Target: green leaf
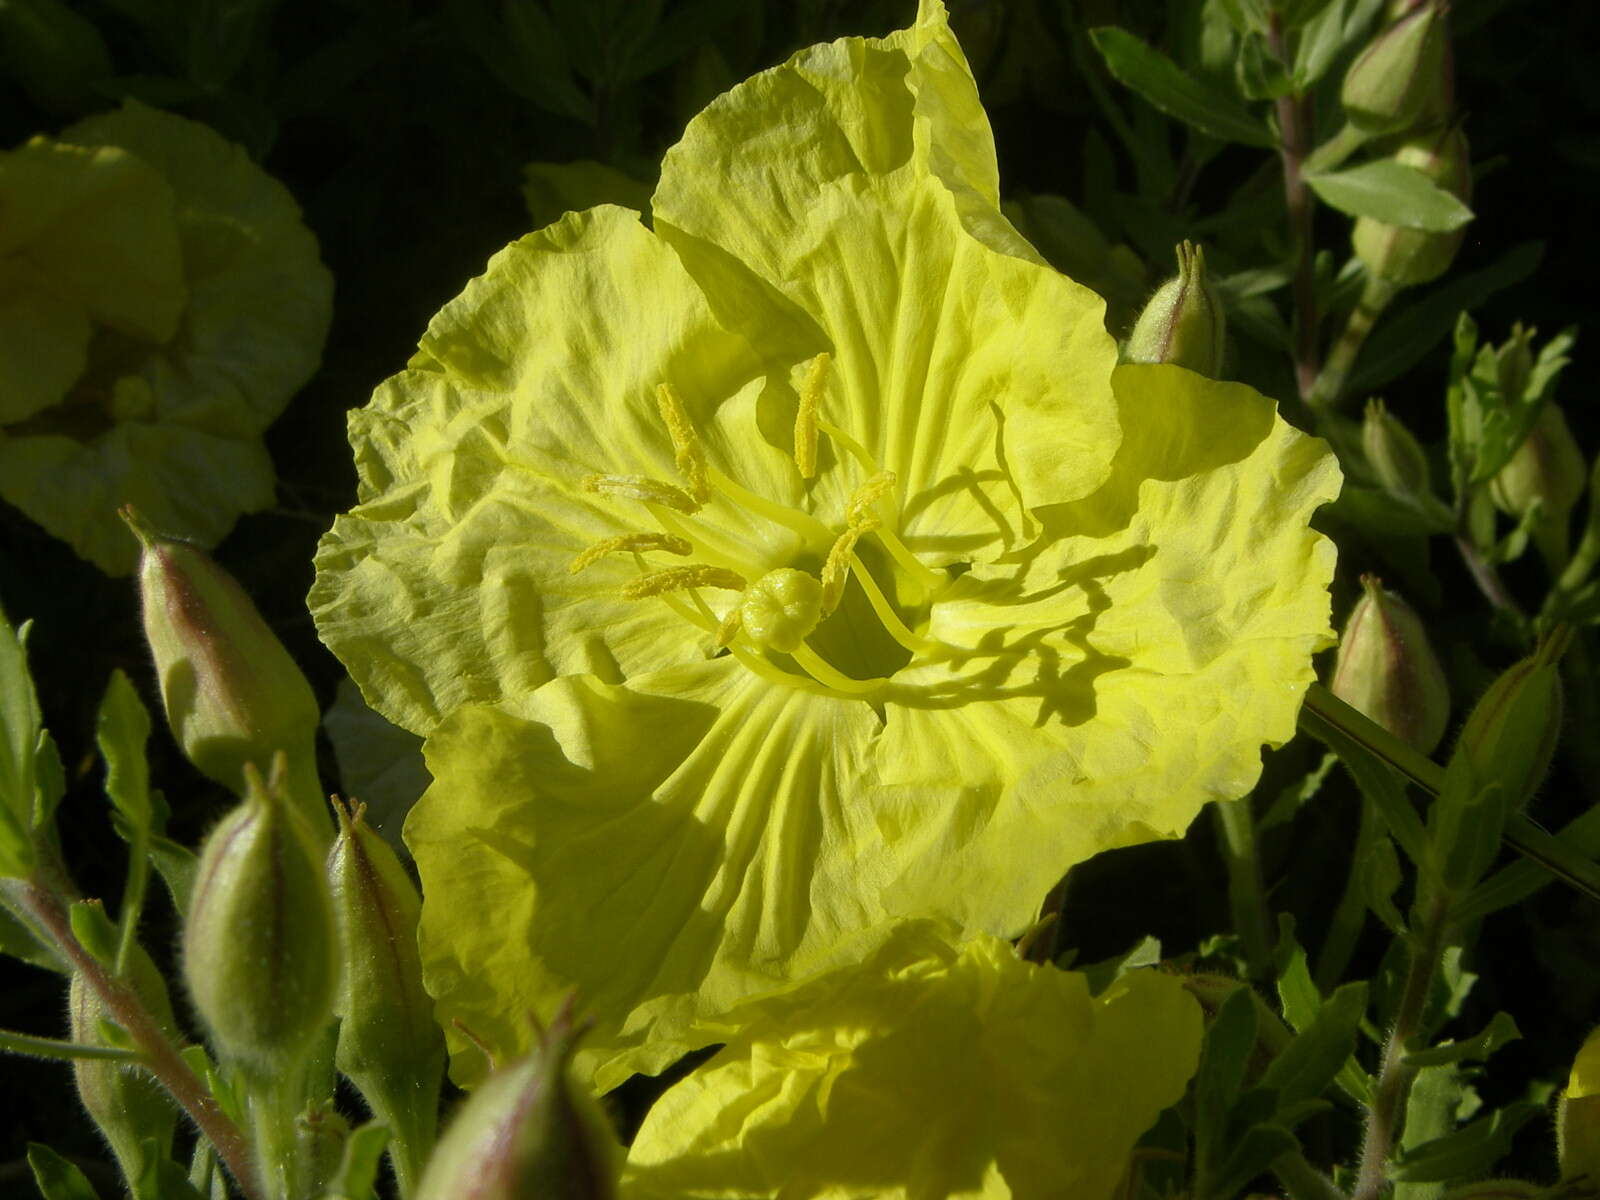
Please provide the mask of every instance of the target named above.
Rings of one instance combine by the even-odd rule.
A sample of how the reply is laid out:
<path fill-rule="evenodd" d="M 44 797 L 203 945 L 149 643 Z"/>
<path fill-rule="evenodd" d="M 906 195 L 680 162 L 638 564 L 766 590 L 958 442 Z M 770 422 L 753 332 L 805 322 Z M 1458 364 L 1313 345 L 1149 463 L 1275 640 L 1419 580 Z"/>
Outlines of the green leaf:
<path fill-rule="evenodd" d="M 1257 1025 L 1256 1000 L 1249 986 L 1240 986 L 1222 1003 L 1207 1030 L 1193 1084 L 1197 1173 L 1203 1178 L 1225 1175 L 1231 1153 L 1230 1116 L 1254 1051 Z"/>
<path fill-rule="evenodd" d="M 1544 1114 L 1544 1106 L 1526 1101 L 1516 1101 L 1464 1126 L 1452 1133 L 1403 1152 L 1390 1168 L 1390 1178 L 1402 1182 L 1448 1182 L 1480 1178 L 1490 1173 L 1495 1164 L 1509 1152 L 1514 1134 L 1531 1120 Z"/>
<path fill-rule="evenodd" d="M 98 712 L 96 736 L 100 751 L 106 762 L 106 792 L 115 807 L 131 822 L 134 829 L 151 832 L 156 810 L 152 803 L 145 748 L 151 729 L 150 715 L 125 673 L 119 669 L 114 671 Z"/>
<path fill-rule="evenodd" d="M 1305 175 L 1305 182 L 1327 205 L 1353 216 L 1370 218 L 1390 225 L 1441 233 L 1457 230 L 1473 219 L 1471 210 L 1456 197 L 1437 185 L 1420 170 L 1392 160 L 1381 160 L 1346 169 Z"/>
<path fill-rule="evenodd" d="M 1275 100 L 1290 93 L 1296 84 L 1281 61 L 1268 49 L 1264 38 L 1259 35 L 1250 35 L 1243 40 L 1236 64 L 1236 76 L 1241 93 L 1250 100 Z"/>
<path fill-rule="evenodd" d="M 1196 1200 L 1231 1200 L 1243 1194 L 1251 1180 L 1268 1170 L 1276 1159 L 1300 1149 L 1300 1142 L 1290 1131 L 1276 1124 L 1258 1124 L 1248 1127 L 1234 1143 L 1221 1170 L 1213 1176 L 1202 1176 Z"/>
<path fill-rule="evenodd" d="M 118 950 L 120 936 L 117 929 L 108 918 L 100 901 L 96 899 L 74 901 L 69 908 L 69 923 L 74 936 L 92 956 L 104 965 L 110 966 L 114 963 Z"/>
<path fill-rule="evenodd" d="M 1286 1119 L 1285 1111 L 1319 1098 L 1331 1084 L 1354 1052 L 1356 1035 L 1367 1006 L 1367 984 L 1360 981 L 1341 985 L 1324 1001 L 1312 1022 L 1273 1061 L 1261 1077 L 1262 1086 L 1278 1090 L 1279 1123 L 1291 1129 L 1294 1123 Z M 1311 1115 L 1308 1108 L 1302 1115 Z"/>
<path fill-rule="evenodd" d="M 341 1163 L 327 1187 L 322 1200 L 368 1200 L 375 1195 L 375 1187 L 382 1156 L 390 1139 L 390 1132 L 387 1126 L 372 1121 L 351 1132 L 345 1142 Z"/>
<path fill-rule="evenodd" d="M 30 832 L 35 805 L 36 777 L 35 756 L 41 733 L 41 717 L 26 657 L 27 622 L 15 630 L 0 610 L 0 876 L 24 877 L 29 874 L 35 861 Z"/>
<path fill-rule="evenodd" d="M 132 1188 L 134 1200 L 207 1200 L 190 1181 L 184 1168 L 169 1158 L 155 1139 L 151 1138 L 142 1143 L 144 1167 Z"/>
<path fill-rule="evenodd" d="M 1264 124 L 1252 116 L 1235 98 L 1198 77 L 1184 72 L 1177 64 L 1130 33 L 1115 27 L 1102 27 L 1091 31 L 1091 38 L 1113 76 L 1162 111 L 1216 138 L 1269 149 L 1274 143 Z"/>
<path fill-rule="evenodd" d="M 1454 1042 L 1407 1054 L 1404 1061 L 1412 1067 L 1425 1067 L 1452 1064 L 1467 1060 L 1485 1060 L 1502 1046 L 1522 1036 L 1513 1018 L 1505 1012 L 1499 1012 L 1493 1017 L 1488 1026 L 1475 1037 L 1459 1042 Z"/>
<path fill-rule="evenodd" d="M 1394 310 L 1379 326 L 1361 352 L 1346 389 L 1351 395 L 1375 391 L 1411 368 L 1448 336 L 1461 312 L 1478 307 L 1490 296 L 1531 276 L 1543 255 L 1543 243 L 1524 243 L 1513 248 L 1490 266 L 1455 278 L 1406 307 Z"/>
<path fill-rule="evenodd" d="M 38 1143 L 29 1143 L 27 1156 L 35 1181 L 44 1200 L 99 1200 L 99 1196 L 79 1169 L 48 1147 Z"/>
<path fill-rule="evenodd" d="M 168 837 L 151 837 L 148 849 L 149 860 L 165 883 L 180 918 L 187 915 L 199 860 L 193 851 Z"/>
<path fill-rule="evenodd" d="M 1404 878 L 1392 840 L 1381 835 L 1375 840 L 1368 858 L 1360 867 L 1365 897 L 1368 907 L 1389 930 L 1398 935 L 1406 932 L 1406 922 L 1392 899 Z"/>
<path fill-rule="evenodd" d="M 1297 782 L 1283 788 L 1257 824 L 1258 835 L 1278 825 L 1290 823 L 1300 809 L 1317 795 L 1328 774 L 1337 762 L 1337 756 L 1330 752 L 1323 755 L 1319 763 Z"/>
<path fill-rule="evenodd" d="M 68 974 L 69 969 L 56 953 L 42 942 L 6 908 L 0 906 L 0 954 L 5 954 L 45 969 Z"/>
<path fill-rule="evenodd" d="M 1159 939 L 1147 935 L 1122 954 L 1096 963 L 1077 968 L 1086 978 L 1091 994 L 1097 996 L 1128 971 L 1160 963 L 1161 956 L 1161 944 Z"/>
<path fill-rule="evenodd" d="M 1274 954 L 1277 968 L 1277 989 L 1282 1015 L 1295 1032 L 1303 1033 L 1315 1022 L 1323 1002 L 1322 995 L 1311 978 L 1304 951 L 1294 936 L 1292 916 L 1280 913 L 1278 938 Z"/>

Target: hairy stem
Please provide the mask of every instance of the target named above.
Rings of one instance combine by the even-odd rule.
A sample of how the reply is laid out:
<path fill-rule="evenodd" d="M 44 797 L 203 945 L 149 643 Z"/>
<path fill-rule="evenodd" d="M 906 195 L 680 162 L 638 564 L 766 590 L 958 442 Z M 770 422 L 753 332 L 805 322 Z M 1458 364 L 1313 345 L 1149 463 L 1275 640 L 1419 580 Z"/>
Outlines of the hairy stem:
<path fill-rule="evenodd" d="M 1309 152 L 1311 117 L 1309 98 L 1292 92 L 1276 100 L 1289 239 L 1294 262 L 1293 277 L 1293 355 L 1297 389 L 1301 399 L 1309 402 L 1318 377 L 1318 317 L 1314 281 L 1313 200 L 1304 178 L 1304 165 Z M 1271 13 L 1268 34 L 1270 48 L 1283 62 L 1289 62 L 1281 15 L 1275 8 Z"/>
<path fill-rule="evenodd" d="M 262 1200 L 256 1185 L 251 1150 L 242 1133 L 221 1109 L 203 1082 L 196 1076 L 132 989 L 109 973 L 80 943 L 71 929 L 67 911 L 59 897 L 30 881 L 19 889 L 21 901 L 40 929 L 46 931 L 59 951 L 95 993 L 111 1017 L 124 1030 L 143 1055 L 142 1064 L 163 1085 L 216 1148 L 248 1200 Z"/>
<path fill-rule="evenodd" d="M 1314 409 L 1335 409 L 1345 398 L 1345 384 L 1359 354 L 1376 322 L 1391 302 L 1397 290 L 1393 285 L 1370 274 L 1355 307 L 1349 314 L 1339 337 L 1334 343 L 1307 399 Z"/>

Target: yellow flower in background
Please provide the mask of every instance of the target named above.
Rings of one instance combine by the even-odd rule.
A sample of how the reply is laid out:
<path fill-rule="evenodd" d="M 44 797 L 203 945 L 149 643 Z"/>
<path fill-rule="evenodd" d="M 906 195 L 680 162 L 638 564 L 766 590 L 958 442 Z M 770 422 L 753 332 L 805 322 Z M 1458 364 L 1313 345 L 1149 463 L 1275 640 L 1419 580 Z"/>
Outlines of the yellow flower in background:
<path fill-rule="evenodd" d="M 940 917 L 968 935 L 1015 936 L 1065 869 L 1106 848 L 1181 834 L 1205 801 L 1243 795 L 1259 775 L 1261 745 L 1290 737 L 1314 652 L 1327 644 L 1332 546 L 1306 526 L 1340 482 L 1327 448 L 1287 427 L 1258 393 L 1167 366 L 1119 367 L 1097 297 L 1046 266 L 1001 216 L 993 145 L 971 76 L 935 0 L 909 30 L 811 48 L 716 100 L 665 157 L 650 229 L 617 207 L 576 214 L 507 248 L 433 320 L 416 357 L 350 419 L 361 501 L 322 541 L 311 605 L 322 635 L 381 714 L 422 736 L 434 781 L 406 828 L 423 880 L 422 955 L 439 1012 L 507 1056 L 527 1047 L 526 1009 L 547 1013 L 574 987 L 597 1023 L 578 1058 L 604 1088 L 718 1039 L 706 1026 L 736 1004 L 873 953 L 906 918 Z M 460 1043 L 455 1073 L 471 1084 L 482 1056 Z"/>
<path fill-rule="evenodd" d="M 744 1200 L 908 1200 L 937 1197 L 1107 1200 L 1129 1169 L 1130 1151 L 1163 1110 L 1181 1098 L 1198 1061 L 1203 1026 L 1199 1006 L 1176 978 L 1144 969 L 1126 974 L 1092 997 L 1085 976 L 1022 962 L 1006 943 L 982 937 L 958 949 L 931 928 L 909 926 L 864 965 L 848 968 L 736 1010 L 722 1026 L 723 1048 L 654 1103 L 630 1150 L 622 1192 L 623 1200 L 675 1200 L 689 1196 Z"/>
<path fill-rule="evenodd" d="M 0 157 L 0 495 L 110 574 L 127 574 L 137 561 L 138 547 L 116 515 L 120 506 L 131 503 L 158 528 L 209 545 L 221 540 L 239 515 L 273 503 L 275 472 L 259 437 L 317 365 L 331 314 L 331 279 L 289 193 L 234 146 L 204 125 L 130 101 L 121 110 L 80 121 L 56 138 L 37 137 Z"/>

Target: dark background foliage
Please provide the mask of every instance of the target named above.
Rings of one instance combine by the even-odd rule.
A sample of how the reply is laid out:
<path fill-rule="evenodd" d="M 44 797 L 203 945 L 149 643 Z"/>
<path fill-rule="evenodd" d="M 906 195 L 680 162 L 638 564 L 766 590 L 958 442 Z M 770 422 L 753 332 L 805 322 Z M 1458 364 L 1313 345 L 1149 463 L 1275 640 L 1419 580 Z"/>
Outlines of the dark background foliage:
<path fill-rule="evenodd" d="M 81 0 L 69 6 L 100 34 L 108 59 L 68 87 L 0 45 L 0 144 L 11 146 L 133 95 L 209 123 L 244 145 L 297 196 L 336 281 L 335 316 L 320 370 L 266 436 L 280 476 L 278 507 L 245 518 L 218 549 L 329 703 L 342 670 L 317 641 L 304 606 L 314 542 L 355 491 L 343 417 L 407 359 L 428 319 L 502 246 L 532 228 L 519 188 L 524 163 L 599 159 L 646 182 L 689 116 L 715 93 L 810 42 L 895 28 L 911 17 L 914 0 L 554 0 L 542 9 L 491 0 L 409 3 L 405 0 Z M 1474 271 L 1523 241 L 1544 245 L 1537 271 L 1478 310 L 1483 333 L 1498 341 L 1518 319 L 1551 333 L 1594 316 L 1593 215 L 1600 206 L 1600 7 L 1461 0 L 1455 6 L 1457 86 L 1479 173 L 1471 229 L 1456 270 Z M 1159 44 L 1187 0 L 949 0 L 995 127 L 1005 192 L 1061 194 L 1086 207 L 1107 233 L 1140 249 L 1151 287 L 1170 271 L 1170 247 L 1142 246 L 1118 202 L 1138 190 L 1131 162 L 1111 151 L 1097 87 L 1132 114 L 1139 104 L 1105 75 L 1080 31 L 1118 23 Z M 70 785 L 59 816 L 69 859 L 87 893 L 119 894 L 123 849 L 109 831 L 93 747 L 94 712 L 111 669 L 124 668 L 157 708 L 131 581 L 107 579 L 11 508 L 0 504 L 0 602 L 14 620 L 34 619 L 31 652 L 47 723 L 61 747 Z M 1495 1060 L 1484 1094 L 1514 1096 L 1533 1078 L 1557 1078 L 1600 1009 L 1600 906 L 1555 886 L 1531 903 L 1490 921 L 1472 963 L 1481 978 L 1464 1027 L 1474 1030 L 1498 1007 L 1517 1016 L 1527 1040 Z M 1207 821 L 1182 842 L 1110 854 L 1075 873 L 1061 943 L 1092 962 L 1155 932 L 1169 954 L 1192 950 L 1228 926 L 1224 886 Z M 1265 844 L 1272 898 L 1313 945 L 1344 878 L 1339 848 L 1351 839 L 1352 797 L 1337 779 Z M 19 1161 L 27 1140 L 47 1141 L 81 1161 L 104 1158 L 59 1066 L 8 1059 L 0 1073 L 0 1189 L 26 1188 Z M 1467 652 L 1450 666 L 1468 695 L 1477 672 L 1509 662 L 1454 562 L 1438 554 L 1425 616 Z M 159 733 L 151 745 L 155 775 L 167 788 L 177 836 L 196 841 L 227 802 Z M 54 1035 L 65 1025 L 59 980 L 7 961 L 0 991 L 0 1026 Z M 1445 349 L 1438 345 L 1384 389 L 1390 405 L 1427 438 L 1442 434 Z M 1198 175 L 1175 227 L 1214 210 L 1269 159 L 1234 147 Z M 1586 455 L 1600 450 L 1594 395 L 1600 352 L 1582 337 L 1559 394 Z M 1550 783 L 1535 815 L 1556 823 L 1596 801 L 1600 782 L 1567 766 Z M 1518 1139 L 1516 1168 L 1546 1176 L 1552 1168 L 1548 1126 L 1537 1121 Z M 1315 752 L 1293 745 L 1269 761 L 1265 796 L 1290 780 Z M 1345 545 L 1339 600 L 1348 605 L 1365 549 Z M 1323 212 L 1318 241 L 1343 255 L 1344 218 Z M 160 956 L 175 936 L 155 907 L 147 939 Z M 1509 580 L 1537 600 L 1541 583 L 1512 569 Z M 1371 972 L 1382 943 L 1375 937 L 1354 966 Z M 338 784 L 332 755 L 325 755 L 325 783 Z"/>

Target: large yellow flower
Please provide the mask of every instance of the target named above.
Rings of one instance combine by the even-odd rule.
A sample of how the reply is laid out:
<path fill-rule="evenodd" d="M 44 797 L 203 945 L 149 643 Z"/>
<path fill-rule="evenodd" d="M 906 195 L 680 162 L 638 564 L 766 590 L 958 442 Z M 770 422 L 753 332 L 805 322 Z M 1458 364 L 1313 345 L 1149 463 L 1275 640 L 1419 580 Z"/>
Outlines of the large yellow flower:
<path fill-rule="evenodd" d="M 1106 848 L 1180 833 L 1205 801 L 1242 795 L 1258 776 L 1260 744 L 1289 738 L 1314 651 L 1326 644 L 1332 549 L 1306 522 L 1339 484 L 1327 449 L 1284 425 L 1259 394 L 1168 367 L 1117 367 L 1098 298 L 1047 267 L 1001 217 L 992 142 L 974 84 L 935 0 L 911 29 L 814 48 L 732 90 L 697 117 L 664 162 L 650 229 L 620 208 L 579 213 L 510 246 L 434 319 L 415 358 L 351 419 L 362 501 L 323 540 L 311 604 L 323 636 L 382 714 L 424 736 L 434 782 L 406 830 L 424 879 L 423 954 L 440 1013 L 506 1053 L 526 1045 L 525 1013 L 577 986 L 599 1022 L 585 1052 L 603 1087 L 708 1042 L 701 1021 L 746 997 L 869 953 L 901 919 L 937 915 L 972 933 L 1015 935 L 1068 866 Z M 456 1066 L 469 1082 L 479 1068 L 471 1051 Z"/>

